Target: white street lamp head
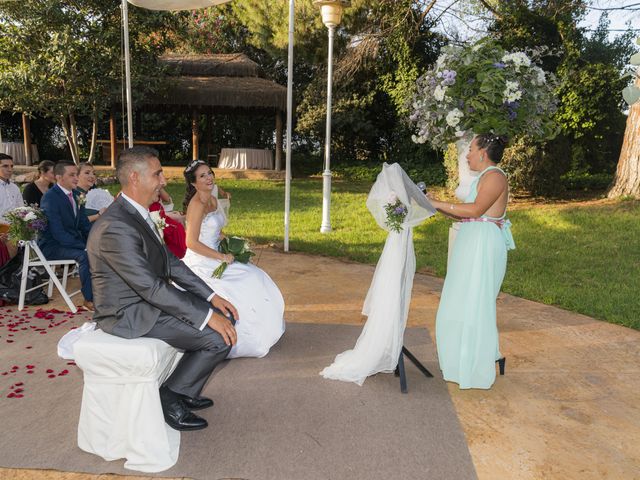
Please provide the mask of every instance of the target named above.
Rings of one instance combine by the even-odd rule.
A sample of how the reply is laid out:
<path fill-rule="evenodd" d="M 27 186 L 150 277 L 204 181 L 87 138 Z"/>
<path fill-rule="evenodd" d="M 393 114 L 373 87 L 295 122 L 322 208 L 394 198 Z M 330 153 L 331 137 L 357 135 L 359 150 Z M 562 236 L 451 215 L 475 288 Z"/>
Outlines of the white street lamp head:
<path fill-rule="evenodd" d="M 340 24 L 342 16 L 343 9 L 350 6 L 350 1 L 346 0 L 314 0 L 313 4 L 320 7 L 323 24 L 328 28 L 335 27 Z"/>

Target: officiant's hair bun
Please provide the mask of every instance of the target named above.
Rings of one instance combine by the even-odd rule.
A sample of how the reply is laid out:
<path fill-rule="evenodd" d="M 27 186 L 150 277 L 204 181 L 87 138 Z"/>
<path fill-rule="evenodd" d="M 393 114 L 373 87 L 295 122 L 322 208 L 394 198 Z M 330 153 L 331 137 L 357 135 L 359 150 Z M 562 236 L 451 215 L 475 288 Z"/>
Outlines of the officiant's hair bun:
<path fill-rule="evenodd" d="M 502 159 L 504 151 L 508 144 L 508 137 L 503 135 L 497 135 L 493 133 L 488 133 L 484 134 L 478 134 L 476 137 L 476 143 L 479 148 L 486 149 L 488 157 L 495 163 L 499 163 Z"/>

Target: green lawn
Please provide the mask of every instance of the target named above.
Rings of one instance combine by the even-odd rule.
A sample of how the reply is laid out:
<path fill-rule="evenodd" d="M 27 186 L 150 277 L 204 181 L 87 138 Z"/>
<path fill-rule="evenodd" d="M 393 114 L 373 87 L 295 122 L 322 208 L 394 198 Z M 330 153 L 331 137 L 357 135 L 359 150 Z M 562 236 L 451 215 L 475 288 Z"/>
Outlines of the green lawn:
<path fill-rule="evenodd" d="M 517 250 L 511 251 L 503 291 L 539 302 L 555 305 L 614 323 L 640 329 L 640 201 L 624 201 L 617 203 L 516 205 L 510 214 Z M 331 220 L 334 231 L 330 234 L 320 234 L 322 195 L 322 181 L 311 179 L 292 181 L 290 250 L 344 258 L 375 265 L 384 244 L 385 232 L 378 228 L 364 204 L 371 184 L 334 182 L 333 187 Z M 220 185 L 233 194 L 230 223 L 226 232 L 246 237 L 257 243 L 283 243 L 284 183 L 271 181 L 219 180 Z M 413 230 L 418 268 L 444 277 L 445 272 L 449 221 L 438 215 Z M 178 209 L 181 204 L 184 188 L 178 184 L 170 184 L 169 188 Z"/>

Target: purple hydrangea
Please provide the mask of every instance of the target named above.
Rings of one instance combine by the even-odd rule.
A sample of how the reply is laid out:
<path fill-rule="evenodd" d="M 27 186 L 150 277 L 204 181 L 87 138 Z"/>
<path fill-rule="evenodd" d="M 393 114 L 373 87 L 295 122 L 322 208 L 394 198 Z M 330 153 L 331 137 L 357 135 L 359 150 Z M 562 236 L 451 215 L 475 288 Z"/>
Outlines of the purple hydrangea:
<path fill-rule="evenodd" d="M 442 77 L 443 79 L 442 84 L 447 86 L 452 85 L 455 83 L 455 79 L 457 74 L 457 72 L 452 70 L 444 70 L 442 73 Z"/>

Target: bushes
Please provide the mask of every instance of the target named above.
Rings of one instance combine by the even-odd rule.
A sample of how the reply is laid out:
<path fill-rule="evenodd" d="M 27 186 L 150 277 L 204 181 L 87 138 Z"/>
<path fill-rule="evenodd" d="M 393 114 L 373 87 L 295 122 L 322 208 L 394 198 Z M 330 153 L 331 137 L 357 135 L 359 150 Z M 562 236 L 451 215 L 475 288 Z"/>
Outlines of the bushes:
<path fill-rule="evenodd" d="M 421 166 L 411 165 L 403 165 L 403 162 L 398 162 L 403 168 L 409 177 L 416 183 L 422 181 L 429 186 L 441 186 L 445 184 L 446 178 L 446 173 L 443 164 L 429 164 Z M 382 162 L 378 163 L 372 163 L 360 165 L 337 166 L 333 173 L 338 177 L 347 180 L 360 181 L 374 183 L 382 168 Z"/>

